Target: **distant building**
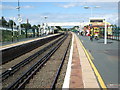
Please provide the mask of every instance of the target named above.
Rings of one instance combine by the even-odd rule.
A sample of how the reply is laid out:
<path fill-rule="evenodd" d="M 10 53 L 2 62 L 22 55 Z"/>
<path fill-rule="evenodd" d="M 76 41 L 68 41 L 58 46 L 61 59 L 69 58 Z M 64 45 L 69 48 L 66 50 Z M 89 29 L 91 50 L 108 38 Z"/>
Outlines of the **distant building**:
<path fill-rule="evenodd" d="M 101 30 L 103 31 L 105 27 L 105 19 L 103 18 L 91 18 L 90 17 L 89 22 L 92 26 L 93 27 L 97 27 Z M 108 35 L 112 35 L 112 28 L 110 23 L 108 22 L 106 22 L 107 26 L 107 31 Z"/>
<path fill-rule="evenodd" d="M 87 26 L 86 24 L 87 28 L 89 26 L 95 28 L 93 27 L 99 28 L 100 31 L 103 32 L 105 27 L 105 20 L 104 18 L 89 18 L 89 22 Z M 107 31 L 108 35 L 112 35 L 112 28 L 110 23 L 108 22 L 106 22 L 107 24 Z M 86 30 L 86 27 L 85 28 Z"/>
<path fill-rule="evenodd" d="M 105 20 L 104 18 L 90 18 L 89 20 L 89 24 L 90 24 L 94 27 L 104 27 L 105 25 L 104 19 Z M 110 27 L 111 24 L 107 22 L 105 23 L 107 23 L 107 27 Z"/>

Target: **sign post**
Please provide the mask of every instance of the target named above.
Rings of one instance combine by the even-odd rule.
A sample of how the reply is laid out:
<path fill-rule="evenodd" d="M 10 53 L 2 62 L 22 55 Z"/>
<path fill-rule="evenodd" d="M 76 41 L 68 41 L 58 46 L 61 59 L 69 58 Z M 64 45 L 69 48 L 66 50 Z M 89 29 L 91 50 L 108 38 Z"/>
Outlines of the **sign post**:
<path fill-rule="evenodd" d="M 22 18 L 20 17 L 18 18 L 19 26 L 19 35 L 21 35 L 21 26 Z"/>
<path fill-rule="evenodd" d="M 107 44 L 107 27 L 106 20 L 104 20 L 105 26 L 104 37 L 104 44 Z"/>

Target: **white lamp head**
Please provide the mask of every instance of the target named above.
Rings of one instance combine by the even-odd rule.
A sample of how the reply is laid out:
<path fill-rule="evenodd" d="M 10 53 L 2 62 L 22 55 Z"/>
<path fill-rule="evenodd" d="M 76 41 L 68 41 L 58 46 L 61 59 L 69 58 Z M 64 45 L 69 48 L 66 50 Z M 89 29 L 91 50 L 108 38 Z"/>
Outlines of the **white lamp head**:
<path fill-rule="evenodd" d="M 95 8 L 100 8 L 100 6 L 95 6 Z"/>
<path fill-rule="evenodd" d="M 85 9 L 89 9 L 91 7 L 87 6 L 84 6 Z"/>

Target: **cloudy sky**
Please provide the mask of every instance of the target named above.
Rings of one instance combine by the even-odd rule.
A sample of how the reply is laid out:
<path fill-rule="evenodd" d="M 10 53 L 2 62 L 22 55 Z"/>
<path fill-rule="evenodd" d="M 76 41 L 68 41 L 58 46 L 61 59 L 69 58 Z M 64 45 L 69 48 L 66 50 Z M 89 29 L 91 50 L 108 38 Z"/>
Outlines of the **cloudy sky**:
<path fill-rule="evenodd" d="M 28 1 L 24 2 L 21 0 L 20 4 L 21 10 L 20 8 L 20 13 L 24 23 L 25 21 L 26 23 L 26 19 L 29 19 L 29 21 L 32 25 L 35 24 L 39 24 L 43 22 L 84 22 L 82 21 L 86 22 L 89 21 L 89 17 L 91 17 L 91 10 L 92 12 L 92 17 L 99 17 L 106 18 L 108 22 L 112 23 L 113 24 L 117 24 L 118 22 L 118 0 L 114 0 L 117 2 L 112 2 L 111 0 L 107 0 L 103 2 L 96 2 L 96 0 L 91 0 L 94 2 L 90 2 L 90 0 L 83 0 L 86 2 L 79 1 L 81 0 L 76 0 L 76 2 L 71 0 L 72 1 L 67 0 L 67 2 L 59 2 L 61 1 L 56 2 L 53 0 L 48 0 L 45 2 L 38 2 L 34 0 L 34 3 L 33 1 L 31 2 L 27 0 Z M 5 0 L 0 6 L 0 9 L 2 9 L 2 16 L 4 16 L 8 21 L 11 18 L 16 17 L 17 19 L 17 15 L 18 13 L 16 8 L 17 6 L 17 0 L 12 0 L 9 2 L 7 2 L 11 0 Z M 88 6 L 91 8 L 87 9 L 83 8 L 86 6 Z M 45 21 L 44 17 L 46 16 L 48 17 Z M 100 6 L 96 8 L 95 8 L 96 6 Z"/>

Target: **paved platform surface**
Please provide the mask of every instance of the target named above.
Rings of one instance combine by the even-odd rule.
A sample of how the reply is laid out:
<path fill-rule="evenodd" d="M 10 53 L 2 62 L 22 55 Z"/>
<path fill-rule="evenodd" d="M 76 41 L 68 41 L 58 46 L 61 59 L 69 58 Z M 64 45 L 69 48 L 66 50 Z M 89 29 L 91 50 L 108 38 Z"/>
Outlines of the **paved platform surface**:
<path fill-rule="evenodd" d="M 118 73 L 118 63 L 119 63 L 118 59 L 120 56 L 118 54 L 118 50 L 120 50 L 118 47 L 119 42 L 114 40 L 108 40 L 108 42 L 105 46 L 104 41 L 104 39 L 90 41 L 89 39 L 90 38 L 86 36 L 82 36 L 78 35 L 79 38 L 82 42 L 84 46 L 87 50 L 90 55 L 93 62 L 97 68 L 105 83 L 108 88 L 118 88 L 119 84 L 118 83 L 118 76 L 120 73 Z"/>
<path fill-rule="evenodd" d="M 73 33 L 72 32 L 73 36 L 72 39 L 72 43 L 70 53 L 68 64 L 68 65 L 65 78 L 64 81 L 62 89 L 63 87 L 63 89 L 66 88 L 80 88 L 78 89 L 83 88 L 99 88 L 99 85 L 97 79 L 91 66 L 85 53 L 78 37 Z"/>
<path fill-rule="evenodd" d="M 84 86 L 83 85 L 82 72 L 82 67 L 81 67 L 79 55 L 77 47 L 77 40 L 75 37 L 73 44 L 73 50 L 72 61 L 71 70 L 70 83 L 69 87 L 72 88 L 83 88 Z"/>

